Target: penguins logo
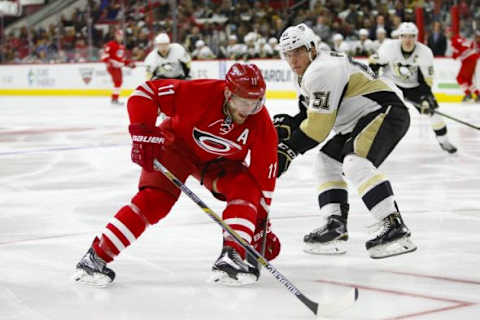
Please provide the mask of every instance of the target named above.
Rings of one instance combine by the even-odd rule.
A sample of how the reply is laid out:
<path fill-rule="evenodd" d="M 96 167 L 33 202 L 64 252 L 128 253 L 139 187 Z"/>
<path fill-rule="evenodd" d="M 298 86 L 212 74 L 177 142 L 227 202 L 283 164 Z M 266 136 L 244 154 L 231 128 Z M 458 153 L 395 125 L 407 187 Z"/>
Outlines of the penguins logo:
<path fill-rule="evenodd" d="M 199 147 L 208 152 L 211 153 L 224 156 L 232 154 L 243 149 L 240 145 L 229 140 L 219 137 L 207 132 L 202 131 L 194 127 L 193 130 L 193 136 L 194 140 Z"/>

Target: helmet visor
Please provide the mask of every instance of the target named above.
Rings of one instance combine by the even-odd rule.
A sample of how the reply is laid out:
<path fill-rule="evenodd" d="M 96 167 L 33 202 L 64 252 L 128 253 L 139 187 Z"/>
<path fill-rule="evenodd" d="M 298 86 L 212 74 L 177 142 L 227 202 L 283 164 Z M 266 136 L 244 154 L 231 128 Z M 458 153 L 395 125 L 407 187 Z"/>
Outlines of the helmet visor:
<path fill-rule="evenodd" d="M 264 96 L 262 98 L 258 99 L 250 99 L 244 98 L 234 95 L 233 94 L 230 100 L 230 105 L 232 109 L 233 110 L 237 111 L 243 114 L 250 115 L 258 113 L 261 109 L 264 104 L 265 99 Z"/>

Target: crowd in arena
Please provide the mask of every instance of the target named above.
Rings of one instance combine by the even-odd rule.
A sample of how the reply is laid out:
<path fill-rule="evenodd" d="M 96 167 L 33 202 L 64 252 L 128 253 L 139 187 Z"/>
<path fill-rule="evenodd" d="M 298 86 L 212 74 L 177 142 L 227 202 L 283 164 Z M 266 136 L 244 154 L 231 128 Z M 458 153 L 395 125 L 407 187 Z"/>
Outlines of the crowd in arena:
<path fill-rule="evenodd" d="M 2 35 L 2 47 L 0 57 L 1 63 L 52 63 L 98 61 L 102 46 L 114 37 L 115 30 L 123 29 L 125 33 L 125 45 L 131 60 L 142 61 L 153 46 L 153 38 L 160 32 L 167 32 L 174 41 L 183 45 L 194 59 L 230 58 L 235 59 L 267 58 L 278 57 L 277 39 L 286 26 L 304 22 L 313 29 L 318 36 L 323 48 L 344 51 L 353 56 L 367 56 L 375 52 L 384 37 L 395 37 L 395 31 L 402 21 L 415 21 L 415 9 L 421 2 L 425 20 L 425 43 L 429 45 L 437 56 L 450 55 L 447 32 L 450 16 L 449 10 L 454 1 L 441 1 L 440 10 L 435 10 L 435 1 L 362 0 L 358 1 L 327 0 L 293 1 L 287 1 L 217 0 L 200 1 L 184 0 L 178 1 L 178 8 L 171 8 L 171 1 L 163 0 L 124 1 L 120 0 L 88 0 L 88 7 L 76 9 L 71 16 L 61 14 L 56 24 L 52 23 L 45 27 L 30 28 L 22 27 Z M 480 19 L 480 0 L 461 0 L 459 4 L 461 32 L 466 38 L 473 34 L 474 21 Z"/>

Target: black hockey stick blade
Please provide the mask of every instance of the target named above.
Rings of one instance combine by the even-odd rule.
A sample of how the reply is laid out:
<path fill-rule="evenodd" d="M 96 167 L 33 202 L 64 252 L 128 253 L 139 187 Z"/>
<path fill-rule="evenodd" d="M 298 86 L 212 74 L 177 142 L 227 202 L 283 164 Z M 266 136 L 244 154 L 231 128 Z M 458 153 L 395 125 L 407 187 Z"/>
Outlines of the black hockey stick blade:
<path fill-rule="evenodd" d="M 335 303 L 319 304 L 309 299 L 271 264 L 248 243 L 242 238 L 212 210 L 192 191 L 156 159 L 154 159 L 154 169 L 161 172 L 175 185 L 193 201 L 208 215 L 241 246 L 246 250 L 246 252 L 267 270 L 283 285 L 316 315 L 320 315 L 325 316 L 334 314 L 342 311 L 352 305 L 358 298 L 358 288 L 352 289 L 344 296 L 339 299 L 335 299 Z"/>

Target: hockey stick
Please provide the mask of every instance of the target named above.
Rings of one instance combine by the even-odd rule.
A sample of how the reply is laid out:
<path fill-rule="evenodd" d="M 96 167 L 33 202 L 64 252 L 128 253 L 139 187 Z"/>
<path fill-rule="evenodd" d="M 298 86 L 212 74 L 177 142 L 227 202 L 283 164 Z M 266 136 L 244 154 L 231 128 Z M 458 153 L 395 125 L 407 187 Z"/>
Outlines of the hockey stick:
<path fill-rule="evenodd" d="M 463 121 L 451 116 L 436 110 L 432 111 L 437 114 L 452 120 L 458 122 L 467 126 L 475 129 L 480 130 L 480 127 L 474 125 L 467 122 Z"/>
<path fill-rule="evenodd" d="M 165 176 L 192 200 L 207 214 L 230 235 L 231 235 L 236 242 L 245 249 L 247 253 L 253 257 L 258 263 L 262 265 L 282 284 L 286 287 L 289 292 L 293 294 L 316 315 L 320 315 L 325 316 L 334 314 L 342 311 L 352 305 L 358 298 L 358 288 L 352 288 L 349 292 L 339 299 L 335 299 L 336 303 L 331 303 L 320 304 L 309 299 L 272 265 L 249 244 L 242 238 L 212 210 L 194 193 L 165 167 L 156 159 L 154 159 L 154 166 L 155 170 L 162 172 Z"/>

